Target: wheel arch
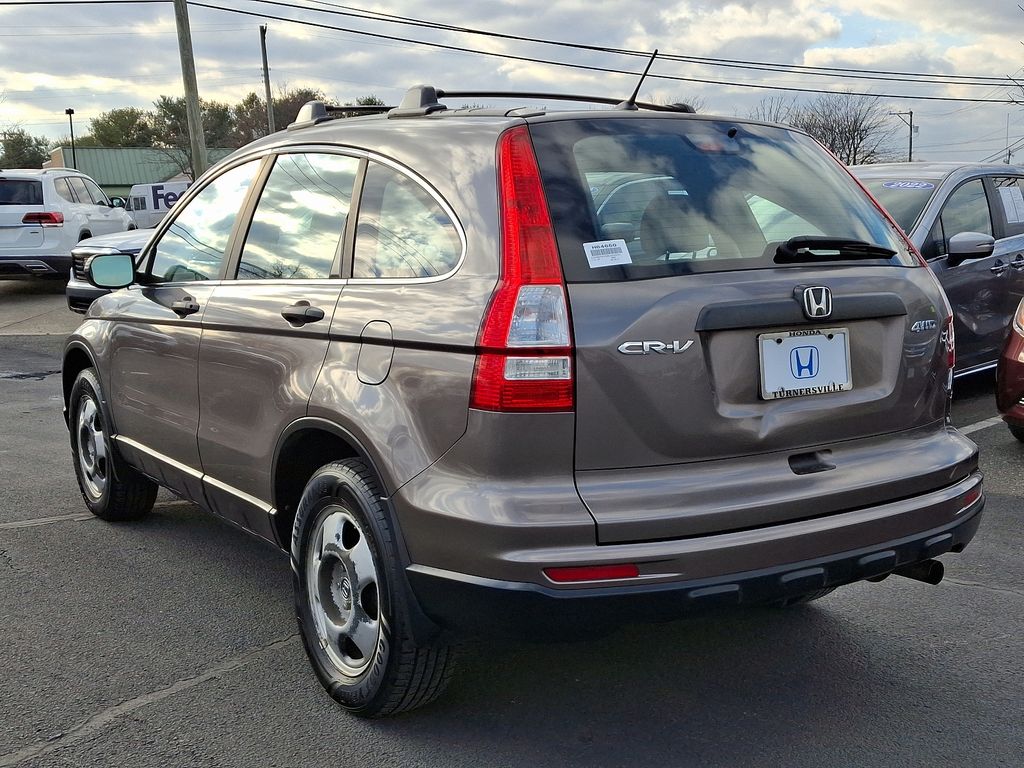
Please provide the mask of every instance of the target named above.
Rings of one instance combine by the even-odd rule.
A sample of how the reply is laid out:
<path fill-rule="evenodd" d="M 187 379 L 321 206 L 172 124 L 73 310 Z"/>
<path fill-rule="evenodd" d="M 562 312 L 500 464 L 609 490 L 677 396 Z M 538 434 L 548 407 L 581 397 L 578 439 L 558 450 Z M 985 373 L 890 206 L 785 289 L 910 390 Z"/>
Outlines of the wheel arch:
<path fill-rule="evenodd" d="M 90 368 L 96 368 L 95 360 L 92 352 L 84 343 L 72 341 L 65 349 L 62 365 L 62 384 L 63 406 L 65 421 L 69 420 L 68 408 L 71 391 L 77 378 L 81 371 Z M 103 397 L 102 392 L 99 397 Z"/>
<path fill-rule="evenodd" d="M 349 458 L 358 458 L 366 462 L 378 479 L 386 494 L 389 487 L 388 479 L 381 471 L 380 464 L 354 434 L 334 422 L 314 417 L 303 417 L 290 424 L 281 434 L 274 454 L 272 482 L 272 497 L 275 510 L 274 521 L 275 530 L 282 548 L 290 550 L 292 530 L 298 504 L 306 484 L 318 469 L 329 462 Z M 383 500 L 397 533 L 399 527 L 392 507 L 386 496 Z"/>

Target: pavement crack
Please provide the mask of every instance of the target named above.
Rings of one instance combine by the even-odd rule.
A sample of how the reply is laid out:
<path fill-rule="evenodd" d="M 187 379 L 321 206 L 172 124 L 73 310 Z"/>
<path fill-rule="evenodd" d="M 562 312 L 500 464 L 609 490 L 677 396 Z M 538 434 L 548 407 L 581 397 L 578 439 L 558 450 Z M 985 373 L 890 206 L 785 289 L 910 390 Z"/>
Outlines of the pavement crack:
<path fill-rule="evenodd" d="M 959 586 L 969 588 L 976 588 L 1000 594 L 1007 594 L 1019 597 L 1024 598 L 1024 590 L 1019 590 L 1007 587 L 997 587 L 977 582 L 960 580 L 947 577 L 941 583 L 950 583 Z"/>
<path fill-rule="evenodd" d="M 37 381 L 42 381 L 51 376 L 60 373 L 60 369 L 48 370 L 31 372 L 11 371 L 4 371 L 0 372 L 0 379 L 15 380 L 24 380 L 33 379 Z"/>
<path fill-rule="evenodd" d="M 74 522 L 96 520 L 95 516 L 90 513 L 76 513 L 67 515 L 44 517 L 18 521 L 4 522 L 0 523 L 0 530 L 20 529 L 34 527 L 62 522 Z"/>
<path fill-rule="evenodd" d="M 298 638 L 296 633 L 264 645 L 256 647 L 222 662 L 193 677 L 177 681 L 163 688 L 142 695 L 108 708 L 94 715 L 87 720 L 50 740 L 35 743 L 0 756 L 0 768 L 6 768 L 51 752 L 62 746 L 83 740 L 107 728 L 117 720 L 149 705 L 154 704 L 207 682 L 221 677 L 244 666 L 257 657 L 273 650 L 281 649 Z"/>

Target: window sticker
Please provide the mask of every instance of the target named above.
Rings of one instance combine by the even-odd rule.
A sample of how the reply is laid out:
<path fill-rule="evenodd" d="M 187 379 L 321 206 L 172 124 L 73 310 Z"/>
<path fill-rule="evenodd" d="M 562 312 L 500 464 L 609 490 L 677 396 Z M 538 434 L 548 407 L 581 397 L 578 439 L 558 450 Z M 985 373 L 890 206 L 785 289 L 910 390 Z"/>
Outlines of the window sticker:
<path fill-rule="evenodd" d="M 935 188 L 935 185 L 929 182 L 905 180 L 894 180 L 892 181 L 887 181 L 882 184 L 883 188 L 890 189 L 917 190 L 931 190 Z"/>
<path fill-rule="evenodd" d="M 627 264 L 632 264 L 632 260 L 625 240 L 621 239 L 583 243 L 583 247 L 590 267 L 595 268 Z"/>
<path fill-rule="evenodd" d="M 1007 223 L 1012 224 L 1016 224 L 1024 222 L 1024 194 L 1019 186 L 1011 186 L 1009 187 L 999 187 L 998 190 L 1003 207 L 1004 212 Z"/>

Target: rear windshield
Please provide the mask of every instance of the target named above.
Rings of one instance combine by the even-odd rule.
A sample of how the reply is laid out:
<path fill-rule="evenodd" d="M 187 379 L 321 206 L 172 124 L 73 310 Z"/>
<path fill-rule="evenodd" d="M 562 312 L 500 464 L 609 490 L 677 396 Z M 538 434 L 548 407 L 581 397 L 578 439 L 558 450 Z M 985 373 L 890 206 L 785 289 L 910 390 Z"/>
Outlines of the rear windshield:
<path fill-rule="evenodd" d="M 916 223 L 935 190 L 936 184 L 932 181 L 894 177 L 892 178 L 882 178 L 862 179 L 862 182 L 890 214 L 904 231 L 909 233 Z"/>
<path fill-rule="evenodd" d="M 14 179 L 0 179 L 0 205 L 42 205 L 43 201 L 42 183 L 38 181 Z"/>
<path fill-rule="evenodd" d="M 691 273 L 779 267 L 774 261 L 778 246 L 793 237 L 828 237 L 862 241 L 895 251 L 893 258 L 875 257 L 874 262 L 915 267 L 916 263 L 900 236 L 843 169 L 806 136 L 779 128 L 738 123 L 685 119 L 602 119 L 538 122 L 530 125 L 568 282 L 621 281 Z"/>

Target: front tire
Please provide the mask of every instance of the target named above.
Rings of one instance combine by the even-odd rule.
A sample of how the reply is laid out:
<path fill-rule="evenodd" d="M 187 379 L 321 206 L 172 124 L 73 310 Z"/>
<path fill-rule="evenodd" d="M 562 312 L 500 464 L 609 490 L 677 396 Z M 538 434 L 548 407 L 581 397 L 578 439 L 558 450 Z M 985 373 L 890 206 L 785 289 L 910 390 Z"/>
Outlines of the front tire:
<path fill-rule="evenodd" d="M 1021 442 L 1024 442 L 1024 427 L 1019 426 L 1011 424 L 1007 424 L 1008 429 L 1015 439 Z"/>
<path fill-rule="evenodd" d="M 324 465 L 309 479 L 300 501 L 293 528 L 292 555 L 297 621 L 308 657 L 322 685 L 341 706 L 360 717 L 383 717 L 416 708 L 432 701 L 443 692 L 451 676 L 453 657 L 451 647 L 440 638 L 424 642 L 416 638 L 412 630 L 412 599 L 403 588 L 403 576 L 394 533 L 373 472 L 360 459 L 349 459 Z"/>
<path fill-rule="evenodd" d="M 70 438 L 76 475 L 83 498 L 90 511 L 99 518 L 110 521 L 124 521 L 140 519 L 151 511 L 158 491 L 157 485 L 120 460 L 111 441 L 108 419 L 103 411 L 100 385 L 93 369 L 89 368 L 80 372 L 74 383 L 69 400 Z"/>

